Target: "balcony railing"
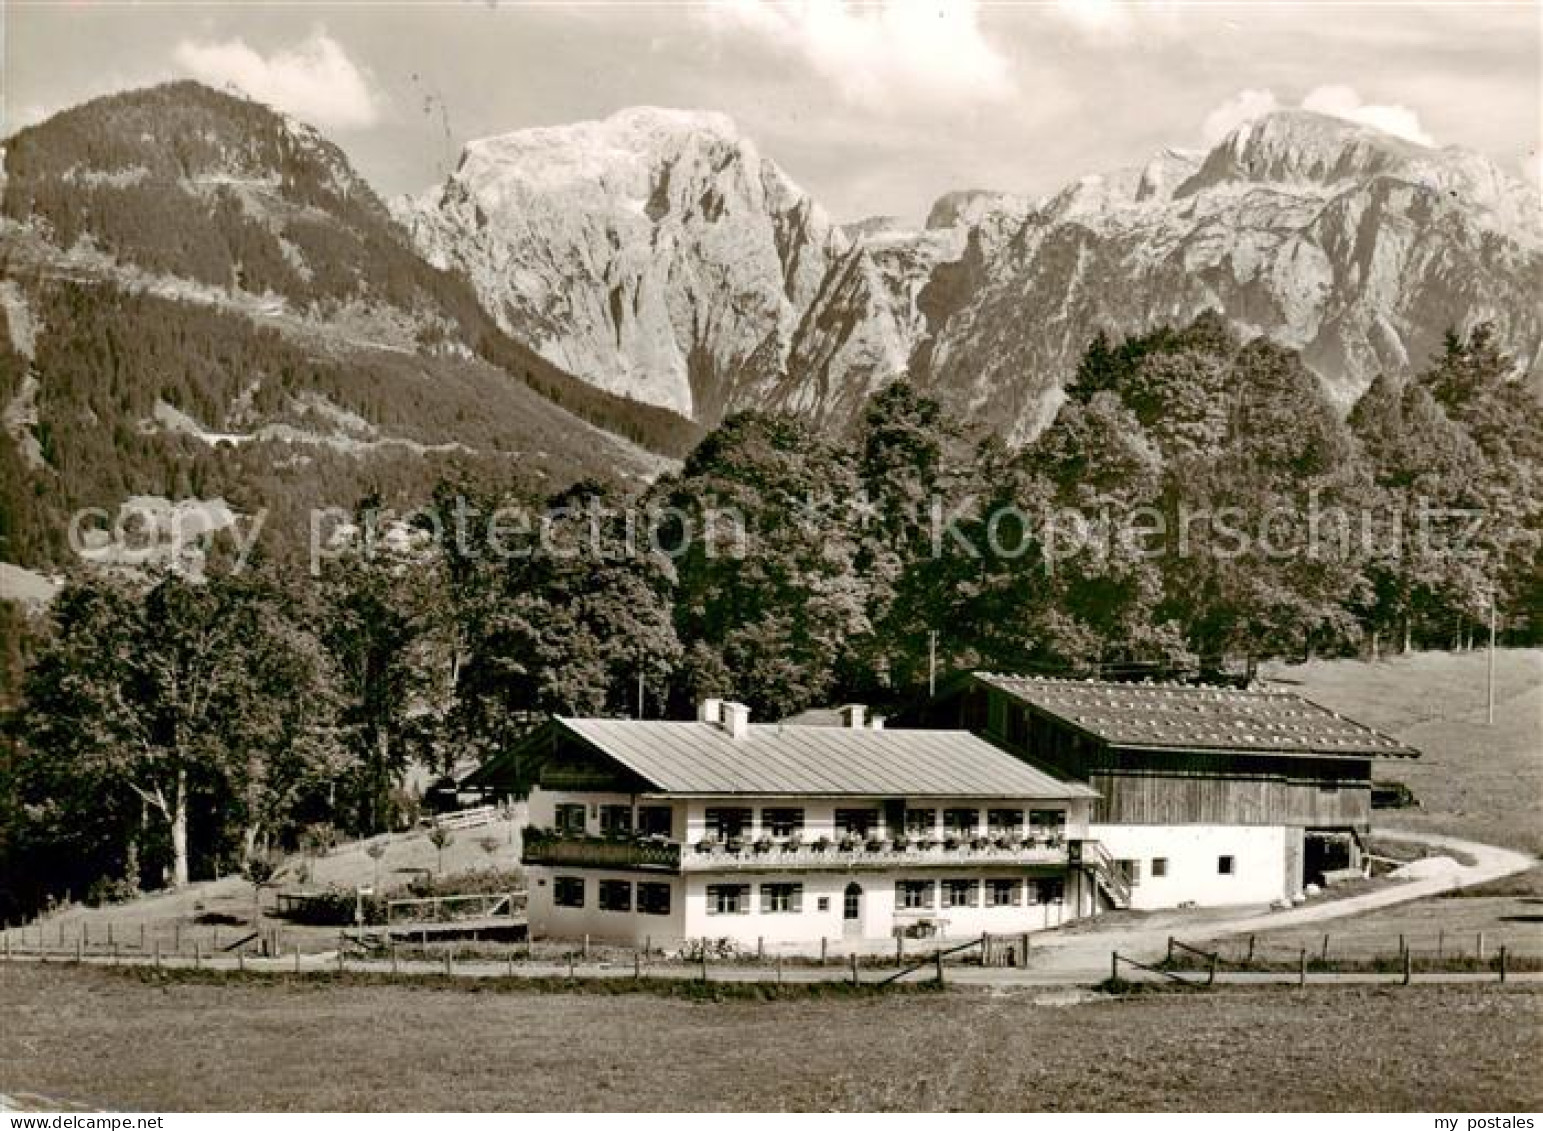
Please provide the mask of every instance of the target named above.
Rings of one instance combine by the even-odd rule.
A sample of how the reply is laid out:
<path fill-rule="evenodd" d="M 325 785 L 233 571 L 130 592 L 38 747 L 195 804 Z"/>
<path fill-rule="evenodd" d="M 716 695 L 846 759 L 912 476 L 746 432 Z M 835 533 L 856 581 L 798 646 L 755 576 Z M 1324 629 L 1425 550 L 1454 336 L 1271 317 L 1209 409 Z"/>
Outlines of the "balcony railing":
<path fill-rule="evenodd" d="M 1060 865 L 1068 860 L 1064 842 L 1054 839 L 1035 841 L 1001 841 L 982 838 L 970 841 L 899 844 L 894 842 L 845 843 L 836 841 L 750 843 L 737 846 L 697 843 L 683 848 L 680 867 L 685 871 L 878 870 L 1006 865 Z"/>
<path fill-rule="evenodd" d="M 681 846 L 674 842 L 650 838 L 634 839 L 596 837 L 527 828 L 523 840 L 522 863 L 532 865 L 560 865 L 611 868 L 622 870 L 680 871 Z"/>

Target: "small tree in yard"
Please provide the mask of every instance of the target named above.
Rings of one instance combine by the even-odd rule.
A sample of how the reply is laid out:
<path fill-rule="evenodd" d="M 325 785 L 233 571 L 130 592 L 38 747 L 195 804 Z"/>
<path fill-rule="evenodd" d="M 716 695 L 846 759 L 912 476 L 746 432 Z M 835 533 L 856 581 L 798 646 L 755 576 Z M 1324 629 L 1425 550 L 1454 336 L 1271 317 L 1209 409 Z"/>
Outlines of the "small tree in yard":
<path fill-rule="evenodd" d="M 495 870 L 491 859 L 501 846 L 501 839 L 495 836 L 489 835 L 479 839 L 478 844 L 489 858 L 489 871 Z"/>
<path fill-rule="evenodd" d="M 454 835 L 446 828 L 436 825 L 429 834 L 429 839 L 436 849 L 437 857 L 437 871 L 443 875 L 443 853 L 444 849 L 454 843 Z"/>
<path fill-rule="evenodd" d="M 272 882 L 278 870 L 279 861 L 273 855 L 253 853 L 244 860 L 242 872 L 245 879 L 253 886 L 254 902 L 254 910 L 252 922 L 253 930 L 261 936 L 262 922 L 262 912 L 261 893 L 263 888 Z"/>
<path fill-rule="evenodd" d="M 386 852 L 386 844 L 382 841 L 376 841 L 369 844 L 365 850 L 367 855 L 372 859 L 374 866 L 374 874 L 373 878 L 374 888 L 379 892 L 380 882 L 380 861 Z"/>

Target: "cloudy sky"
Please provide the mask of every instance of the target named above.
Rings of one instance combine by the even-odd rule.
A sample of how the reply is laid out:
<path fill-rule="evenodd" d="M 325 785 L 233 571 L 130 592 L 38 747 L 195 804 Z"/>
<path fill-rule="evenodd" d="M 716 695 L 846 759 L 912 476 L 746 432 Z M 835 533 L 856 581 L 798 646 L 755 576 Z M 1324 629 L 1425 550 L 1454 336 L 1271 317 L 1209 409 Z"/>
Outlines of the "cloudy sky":
<path fill-rule="evenodd" d="M 1296 105 L 1369 122 L 1424 144 L 1468 146 L 1486 153 L 1511 172 L 1536 178 L 1539 161 L 1540 7 L 1535 3 L 1177 3 L 1101 0 L 989 3 L 907 0 L 565 5 L 450 1 L 339 4 L 152 2 L 10 2 L 4 16 L 3 120 L 6 134 L 87 96 L 187 75 L 273 103 L 325 129 L 384 194 L 420 190 L 444 175 L 466 138 L 601 116 L 627 105 L 648 104 L 723 110 L 841 220 L 884 212 L 918 218 L 939 193 L 964 186 L 1044 193 L 1083 173 L 1138 163 L 1162 146 L 1204 146 L 1250 115 Z"/>

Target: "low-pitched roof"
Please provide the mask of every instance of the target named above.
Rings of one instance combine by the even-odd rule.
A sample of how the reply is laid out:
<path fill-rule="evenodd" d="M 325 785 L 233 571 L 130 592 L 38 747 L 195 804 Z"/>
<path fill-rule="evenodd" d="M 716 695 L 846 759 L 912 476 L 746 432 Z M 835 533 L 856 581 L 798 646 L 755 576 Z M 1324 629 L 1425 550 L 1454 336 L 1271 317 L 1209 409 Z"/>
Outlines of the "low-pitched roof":
<path fill-rule="evenodd" d="M 1079 783 L 1063 781 L 1025 763 L 970 732 L 754 725 L 738 740 L 712 723 L 561 718 L 554 721 L 665 793 L 704 795 L 906 796 L 921 797 L 1068 799 L 1097 797 L 1095 791 Z"/>
<path fill-rule="evenodd" d="M 1259 752 L 1318 757 L 1367 757 L 1418 758 L 1419 750 L 1287 691 L 1209 687 L 1171 683 L 1124 683 L 975 673 L 975 678 L 1116 747 Z"/>

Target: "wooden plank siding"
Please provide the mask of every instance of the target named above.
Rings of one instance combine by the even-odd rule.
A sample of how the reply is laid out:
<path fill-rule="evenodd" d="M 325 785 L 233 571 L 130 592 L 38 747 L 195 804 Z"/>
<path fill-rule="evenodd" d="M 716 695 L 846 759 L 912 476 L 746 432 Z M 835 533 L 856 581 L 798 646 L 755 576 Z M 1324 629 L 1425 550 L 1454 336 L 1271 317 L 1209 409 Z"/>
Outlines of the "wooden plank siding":
<path fill-rule="evenodd" d="M 916 720 L 919 725 L 964 727 L 983 734 L 1026 760 L 1087 783 L 1100 792 L 1091 817 L 1095 823 L 1158 824 L 1231 824 L 1368 830 L 1370 819 L 1371 762 L 1366 758 L 1331 758 L 1175 749 L 1113 748 L 1067 721 L 1042 712 L 999 691 L 976 684 L 945 700 L 934 701 Z"/>

